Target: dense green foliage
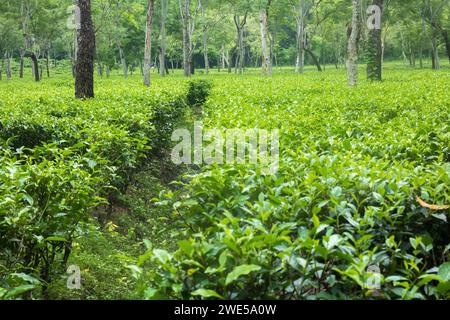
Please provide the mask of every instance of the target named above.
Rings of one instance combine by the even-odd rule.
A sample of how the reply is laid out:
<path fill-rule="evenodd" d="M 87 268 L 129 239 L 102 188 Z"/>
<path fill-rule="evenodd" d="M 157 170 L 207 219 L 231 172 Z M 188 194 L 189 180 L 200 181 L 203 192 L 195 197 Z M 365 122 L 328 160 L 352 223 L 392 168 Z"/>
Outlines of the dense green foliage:
<path fill-rule="evenodd" d="M 304 30 L 307 34 L 305 63 L 311 66 L 314 62 L 312 54 L 320 65 L 329 64 L 344 67 L 346 57 L 347 29 L 351 16 L 351 2 L 344 0 L 272 0 L 269 9 L 269 29 L 274 65 L 295 65 L 299 55 L 299 26 L 303 25 Z M 3 0 L 0 4 L 0 56 L 4 58 L 3 78 L 7 73 L 8 59 L 18 62 L 20 52 L 27 41 L 26 49 L 35 54 L 42 64 L 47 65 L 47 59 L 69 59 L 74 64 L 75 49 L 73 45 L 74 31 L 70 25 L 73 0 Z M 268 0 L 190 0 L 193 36 L 193 65 L 197 68 L 204 67 L 206 53 L 210 67 L 229 68 L 231 72 L 236 67 L 239 50 L 237 40 L 238 34 L 234 22 L 234 17 L 240 17 L 241 21 L 246 13 L 244 40 L 245 48 L 244 66 L 261 66 L 261 44 L 259 18 L 260 9 L 267 6 Z M 403 59 L 408 64 L 421 66 L 431 61 L 434 44 L 443 62 L 448 56 L 444 34 L 449 32 L 449 7 L 444 0 L 421 0 L 415 1 L 396 0 L 384 2 L 383 19 L 384 59 Z M 93 21 L 96 28 L 96 68 L 104 77 L 112 70 L 119 70 L 124 76 L 139 72 L 144 54 L 145 31 L 147 0 L 92 0 Z M 158 57 L 162 46 L 166 47 L 166 67 L 179 66 L 183 59 L 182 22 L 179 1 L 169 1 L 164 15 L 161 6 L 165 1 L 156 1 L 153 22 L 152 57 Z M 364 30 L 361 41 L 361 60 L 370 59 L 366 23 L 366 8 L 373 1 L 364 1 L 362 24 Z M 16 77 L 19 70 L 19 64 L 12 64 L 12 78 Z M 163 19 L 165 23 L 164 37 L 161 28 Z M 197 11 L 200 2 L 203 8 L 202 12 Z M 31 61 L 26 57 L 26 64 Z"/>
<path fill-rule="evenodd" d="M 362 82 L 357 88 L 347 88 L 344 72 L 308 73 L 304 75 L 282 72 L 271 78 L 261 78 L 255 70 L 244 77 L 222 74 L 211 75 L 205 88 L 203 75 L 190 84 L 179 77 L 156 79 L 152 90 L 142 88 L 139 79 L 98 81 L 95 100 L 78 101 L 72 98 L 72 81 L 64 77 L 37 84 L 17 81 L 0 83 L 0 136 L 2 140 L 0 170 L 0 298 L 103 299 L 161 298 L 338 299 L 448 299 L 450 284 L 450 251 L 448 210 L 437 211 L 425 208 L 416 200 L 417 195 L 429 204 L 450 205 L 449 69 L 438 71 L 409 71 L 390 64 L 383 83 Z M 186 116 L 189 95 L 206 102 L 201 109 L 205 128 L 255 128 L 280 130 L 280 168 L 276 174 L 266 176 L 258 165 L 233 165 L 175 168 L 166 157 L 173 128 L 191 126 L 192 118 Z M 66 288 L 66 267 L 72 263 L 81 267 L 83 289 L 71 291 Z M 374 278 L 373 265 L 380 269 L 380 289 L 368 285 Z M 178 170 L 190 171 L 184 178 L 175 179 Z M 178 180 L 171 186 L 161 185 L 172 179 Z"/>
<path fill-rule="evenodd" d="M 3 86 L 0 95 L 0 139 L 3 139 L 0 158 L 0 268 L 0 287 L 4 287 L 0 294 L 8 298 L 40 286 L 47 287 L 54 271 L 62 272 L 72 250 L 73 240 L 86 232 L 79 225 L 92 219 L 92 209 L 108 201 L 111 206 L 126 191 L 132 174 L 150 157 L 161 152 L 167 145 L 174 126 L 183 116 L 186 104 L 182 86 L 170 95 L 154 90 L 145 92 L 136 88 L 125 88 L 110 81 L 96 100 L 79 101 L 72 98 L 71 83 L 56 82 L 40 85 L 9 83 Z M 99 217 L 100 221 L 111 218 Z"/>
<path fill-rule="evenodd" d="M 430 203 L 450 204 L 450 95 L 449 73 L 393 71 L 389 71 L 386 82 L 378 84 L 364 83 L 356 89 L 347 88 L 342 73 L 317 74 L 304 77 L 280 75 L 272 79 L 248 78 L 216 78 L 213 94 L 207 102 L 204 121 L 207 128 L 279 128 L 281 133 L 281 160 L 279 173 L 266 177 L 257 166 L 205 166 L 201 173 L 189 177 L 181 189 L 164 193 L 156 202 L 172 209 L 172 219 L 178 224 L 177 233 L 184 238 L 175 252 L 153 248 L 139 260 L 142 295 L 146 298 L 220 298 L 261 299 L 274 298 L 291 299 L 368 298 L 407 299 L 448 298 L 450 288 L 448 211 L 433 211 L 418 205 L 417 196 Z M 374 275 L 371 266 L 379 267 L 381 274 L 379 291 L 367 285 Z M 152 261 L 152 267 L 144 267 L 147 260 Z"/>
<path fill-rule="evenodd" d="M 189 83 L 188 91 L 187 96 L 187 101 L 190 106 L 195 107 L 201 106 L 205 103 L 207 99 L 210 94 L 212 88 L 212 84 L 209 82 L 205 80 L 194 80 Z"/>
<path fill-rule="evenodd" d="M 0 0 L 0 299 L 450 299 L 450 96 L 450 41 L 450 0 L 326 0 Z M 213 152 L 216 159 L 225 154 L 227 164 L 211 164 Z"/>

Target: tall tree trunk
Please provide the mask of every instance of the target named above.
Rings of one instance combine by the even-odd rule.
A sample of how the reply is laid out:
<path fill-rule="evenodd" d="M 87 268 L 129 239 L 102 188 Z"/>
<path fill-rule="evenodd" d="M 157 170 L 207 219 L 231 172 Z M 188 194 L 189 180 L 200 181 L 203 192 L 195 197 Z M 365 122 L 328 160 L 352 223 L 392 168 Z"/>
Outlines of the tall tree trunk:
<path fill-rule="evenodd" d="M 183 62 L 184 74 L 187 78 L 191 76 L 191 51 L 190 53 L 191 47 L 191 43 L 189 26 L 190 12 L 190 0 L 179 0 L 180 11 L 182 20 L 183 44 Z"/>
<path fill-rule="evenodd" d="M 295 72 L 298 73 L 304 73 L 305 51 L 304 21 L 303 17 L 302 19 L 301 17 L 301 21 L 298 22 L 297 31 L 297 52 L 296 67 Z"/>
<path fill-rule="evenodd" d="M 22 79 L 24 76 L 24 62 L 25 50 L 20 50 L 20 62 L 19 73 L 19 77 Z"/>
<path fill-rule="evenodd" d="M 240 55 L 240 54 L 239 50 L 236 54 L 235 62 L 234 67 L 234 73 L 237 74 L 238 70 L 239 67 L 238 67 Z"/>
<path fill-rule="evenodd" d="M 305 53 L 305 40 L 306 42 L 305 31 L 306 24 L 305 20 L 307 12 L 306 3 L 305 5 L 305 0 L 300 0 L 297 6 L 294 5 L 293 9 L 295 13 L 295 17 L 297 26 L 296 35 L 297 51 L 296 64 L 295 73 L 304 73 Z"/>
<path fill-rule="evenodd" d="M 307 48 L 304 48 L 304 51 L 309 54 L 309 55 L 313 61 L 314 65 L 316 66 L 318 71 L 321 72 L 323 71 L 318 58 L 316 56 L 313 51 Z"/>
<path fill-rule="evenodd" d="M 237 46 L 238 50 L 236 60 L 236 66 L 235 64 L 236 69 L 235 71 L 242 75 L 244 67 L 245 60 L 245 56 L 244 35 L 244 29 L 246 25 L 248 12 L 246 12 L 242 20 L 241 20 L 239 15 L 234 15 L 234 20 L 237 30 Z"/>
<path fill-rule="evenodd" d="M 380 17 L 374 17 L 376 23 L 372 25 L 368 33 L 367 48 L 367 79 L 373 81 L 382 81 L 382 41 L 381 32 L 382 34 L 381 22 L 376 19 L 381 19 L 383 11 L 384 0 L 373 0 L 372 4 L 375 8 L 379 8 L 380 12 L 375 11 L 373 14 L 376 15 L 380 14 Z M 380 25 L 376 25 L 379 21 Z"/>
<path fill-rule="evenodd" d="M 244 70 L 245 62 L 245 56 L 244 37 L 244 29 L 243 27 L 240 31 L 240 44 L 239 63 L 239 73 L 242 74 Z"/>
<path fill-rule="evenodd" d="M 360 31 L 360 23 L 361 1 L 359 0 L 352 0 L 352 17 L 351 30 L 349 30 L 348 49 L 347 72 L 349 86 L 354 86 L 357 84 L 358 74 L 358 46 Z"/>
<path fill-rule="evenodd" d="M 203 38 L 203 50 L 205 69 L 205 73 L 208 74 L 209 74 L 210 65 L 209 61 L 208 42 L 208 30 L 206 26 L 204 31 Z"/>
<path fill-rule="evenodd" d="M 222 44 L 221 51 L 221 59 L 222 69 L 225 69 L 227 61 L 226 63 L 227 56 L 226 58 L 225 54 L 225 49 L 224 44 Z"/>
<path fill-rule="evenodd" d="M 209 29 L 208 24 L 206 20 L 206 15 L 205 6 L 207 5 L 207 1 L 205 0 L 199 0 L 199 4 L 201 11 L 203 23 L 203 51 L 205 70 L 205 74 L 209 74 L 210 65 L 209 60 L 209 50 L 208 46 L 209 36 Z"/>
<path fill-rule="evenodd" d="M 442 35 L 445 43 L 447 55 L 450 63 L 450 47 L 449 38 L 447 30 L 442 30 Z"/>
<path fill-rule="evenodd" d="M 411 61 L 411 65 L 414 69 L 416 66 L 416 56 L 415 52 L 411 49 L 410 55 L 411 59 L 410 57 Z"/>
<path fill-rule="evenodd" d="M 2 74 L 3 68 L 5 68 L 7 81 L 11 79 L 11 60 L 10 55 L 8 51 L 6 51 L 4 55 L 4 59 L 3 59 L 1 68 L 0 73 L 0 80 L 2 80 Z"/>
<path fill-rule="evenodd" d="M 102 79 L 103 76 L 103 67 L 102 63 L 98 62 L 97 66 L 98 74 Z"/>
<path fill-rule="evenodd" d="M 12 55 L 9 53 L 7 57 L 6 64 L 6 72 L 7 80 L 11 80 L 12 76 L 11 61 Z"/>
<path fill-rule="evenodd" d="M 124 79 L 127 79 L 128 77 L 128 67 L 122 46 L 119 43 L 117 46 L 119 51 L 119 55 L 121 62 L 123 71 L 123 75 Z"/>
<path fill-rule="evenodd" d="M 167 45 L 166 34 L 166 27 L 168 0 L 161 0 L 161 32 L 160 30 L 161 38 L 161 42 L 160 63 L 160 74 L 164 77 L 169 72 L 166 72 L 167 67 L 166 58 Z"/>
<path fill-rule="evenodd" d="M 94 66 L 95 44 L 95 34 L 91 14 L 91 0 L 77 0 L 77 4 L 80 9 L 80 28 L 77 35 L 77 42 L 78 46 L 75 71 L 75 97 L 80 99 L 87 98 L 94 98 Z"/>
<path fill-rule="evenodd" d="M 271 49 L 269 46 L 269 9 L 271 4 L 271 0 L 268 0 L 266 7 L 260 10 L 260 26 L 261 34 L 262 56 L 262 71 L 263 75 L 272 76 L 272 64 Z"/>
<path fill-rule="evenodd" d="M 28 23 L 30 19 L 30 9 L 29 5 L 30 4 L 23 0 L 21 2 L 21 14 L 22 22 L 21 20 L 23 39 L 23 46 L 20 50 L 20 66 L 19 77 L 22 78 L 24 77 L 24 59 L 27 51 L 30 45 L 30 38 L 28 32 Z"/>
<path fill-rule="evenodd" d="M 38 60 L 34 52 L 27 52 L 25 55 L 25 57 L 27 57 L 31 58 L 32 62 L 32 70 L 34 77 L 34 78 L 37 83 L 40 79 L 39 70 L 39 65 Z"/>
<path fill-rule="evenodd" d="M 72 70 L 72 74 L 73 78 L 76 78 L 76 62 L 78 51 L 78 46 L 77 31 L 74 32 L 73 40 L 73 44 L 69 53 L 71 56 Z"/>
<path fill-rule="evenodd" d="M 230 51 L 228 49 L 227 52 L 227 61 L 228 69 L 228 73 L 232 73 L 232 63 L 231 59 L 232 59 L 230 55 Z"/>
<path fill-rule="evenodd" d="M 50 65 L 49 56 L 49 50 L 47 50 L 46 55 L 46 68 L 47 78 L 50 78 L 50 74 L 49 63 Z"/>
<path fill-rule="evenodd" d="M 304 71 L 305 60 L 306 36 L 306 27 L 307 23 L 306 19 L 309 13 L 310 7 L 311 4 L 306 2 L 305 0 L 297 0 L 297 5 L 293 4 L 293 9 L 296 21 L 296 44 L 297 44 L 296 48 L 297 52 L 295 72 L 298 73 L 303 73 Z"/>
<path fill-rule="evenodd" d="M 170 73 L 169 68 L 167 63 L 165 63 L 165 74 L 169 75 Z"/>
<path fill-rule="evenodd" d="M 36 68 L 36 65 L 32 59 L 31 68 L 31 72 L 33 77 L 35 77 L 36 73 L 35 73 L 38 68 Z"/>
<path fill-rule="evenodd" d="M 432 69 L 437 70 L 441 69 L 440 68 L 439 52 L 438 47 L 437 40 L 433 29 L 432 32 L 432 36 L 431 43 L 432 47 L 431 49 L 432 65 Z"/>
<path fill-rule="evenodd" d="M 422 14 L 421 16 L 422 20 L 422 28 L 420 36 L 420 47 L 419 51 L 420 59 L 420 68 L 423 68 L 423 50 L 425 37 L 426 29 L 426 23 L 424 18 Z"/>
<path fill-rule="evenodd" d="M 151 82 L 150 76 L 151 62 L 151 46 L 152 32 L 152 28 L 154 9 L 154 0 L 148 0 L 147 18 L 146 29 L 145 43 L 144 64 L 144 85 L 148 87 L 150 86 Z"/>

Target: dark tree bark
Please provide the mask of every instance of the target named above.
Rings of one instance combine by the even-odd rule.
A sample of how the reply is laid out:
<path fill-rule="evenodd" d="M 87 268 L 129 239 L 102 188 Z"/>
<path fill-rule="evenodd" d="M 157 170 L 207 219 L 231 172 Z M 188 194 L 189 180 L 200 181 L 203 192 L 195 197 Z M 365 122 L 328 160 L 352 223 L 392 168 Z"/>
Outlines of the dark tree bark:
<path fill-rule="evenodd" d="M 307 54 L 308 53 L 313 61 L 314 64 L 317 68 L 319 72 L 321 72 L 323 71 L 318 59 L 313 52 L 309 49 L 305 47 L 304 50 Z"/>
<path fill-rule="evenodd" d="M 368 37 L 366 49 L 367 49 L 367 79 L 374 81 L 382 81 L 382 40 L 381 35 L 382 31 L 381 28 L 375 27 L 368 32 Z M 379 6 L 382 15 L 383 10 L 384 0 L 373 0 L 372 3 L 375 6 Z"/>
<path fill-rule="evenodd" d="M 22 79 L 24 75 L 24 53 L 21 49 L 20 56 L 20 64 L 19 73 L 19 77 Z"/>
<path fill-rule="evenodd" d="M 39 71 L 39 67 L 38 60 L 34 52 L 26 52 L 24 55 L 24 57 L 28 57 L 31 58 L 33 66 L 33 71 L 35 80 L 37 83 L 40 79 Z"/>
<path fill-rule="evenodd" d="M 11 53 L 7 53 L 5 54 L 6 60 L 6 74 L 7 80 L 11 80 L 12 76 L 11 64 L 11 60 L 12 56 Z"/>
<path fill-rule="evenodd" d="M 431 20 L 431 26 L 437 31 L 435 32 L 441 33 L 442 36 L 446 47 L 446 50 L 449 61 L 450 61 L 450 45 L 448 37 L 448 31 L 445 29 L 437 22 L 432 19 Z"/>
<path fill-rule="evenodd" d="M 450 45 L 449 41 L 448 32 L 445 30 L 443 30 L 442 33 L 446 47 L 447 55 L 450 63 Z"/>
<path fill-rule="evenodd" d="M 433 70 L 437 70 L 440 69 L 439 52 L 438 48 L 437 37 L 434 32 L 435 31 L 432 31 L 431 42 L 432 45 L 431 50 L 432 68 Z"/>
<path fill-rule="evenodd" d="M 49 63 L 49 51 L 47 51 L 46 58 L 46 66 L 47 78 L 50 78 L 50 74 L 49 65 L 50 61 Z"/>
<path fill-rule="evenodd" d="M 75 76 L 76 74 L 75 85 L 75 94 L 76 98 L 94 98 L 94 66 L 95 44 L 95 34 L 91 14 L 91 0 L 77 0 L 77 4 L 80 9 L 80 22 L 81 27 L 78 31 L 77 37 L 78 49 L 75 70 L 76 68 Z"/>

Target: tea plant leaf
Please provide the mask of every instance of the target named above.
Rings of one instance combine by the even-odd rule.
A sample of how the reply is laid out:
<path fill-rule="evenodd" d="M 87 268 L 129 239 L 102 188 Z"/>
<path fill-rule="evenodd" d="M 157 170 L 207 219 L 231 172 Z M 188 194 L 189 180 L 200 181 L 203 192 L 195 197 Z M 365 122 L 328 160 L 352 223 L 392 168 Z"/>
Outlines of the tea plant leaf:
<path fill-rule="evenodd" d="M 227 275 L 225 283 L 227 285 L 235 281 L 241 276 L 250 274 L 252 272 L 257 271 L 261 269 L 261 267 L 256 265 L 242 265 L 235 267 L 232 272 Z"/>

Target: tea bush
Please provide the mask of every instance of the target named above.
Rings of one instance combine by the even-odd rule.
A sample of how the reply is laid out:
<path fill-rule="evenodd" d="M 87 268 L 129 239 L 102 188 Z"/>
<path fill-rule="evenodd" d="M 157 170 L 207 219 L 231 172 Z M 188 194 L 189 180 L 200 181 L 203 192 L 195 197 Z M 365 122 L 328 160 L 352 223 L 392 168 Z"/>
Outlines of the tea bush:
<path fill-rule="evenodd" d="M 89 219 L 91 209 L 103 201 L 98 197 L 99 189 L 104 187 L 101 176 L 97 170 L 95 160 L 77 155 L 75 149 L 60 149 L 53 145 L 47 145 L 31 150 L 27 155 L 22 148 L 14 153 L 6 149 L 2 149 L 0 168 L 0 244 L 1 249 L 0 260 L 7 270 L 16 270 L 31 274 L 40 279 L 43 285 L 49 281 L 50 270 L 57 260 L 66 260 L 70 251 L 70 245 L 77 231 L 78 224 Z"/>
<path fill-rule="evenodd" d="M 26 294 L 33 295 L 36 288 L 43 288 L 44 295 L 56 269 L 62 272 L 71 252 L 74 239 L 83 235 L 82 225 L 92 221 L 93 208 L 115 200 L 119 192 L 125 192 L 131 176 L 147 159 L 169 147 L 169 140 L 172 129 L 182 119 L 186 109 L 186 94 L 182 86 L 170 94 L 155 90 L 149 91 L 135 84 L 128 88 L 110 81 L 99 93 L 98 98 L 91 100 L 75 100 L 72 96 L 72 86 L 65 86 L 60 82 L 39 84 L 23 83 L 16 86 L 12 83 L 3 84 L 0 93 L 0 141 L 2 145 L 0 156 L 0 298 L 17 298 Z"/>
<path fill-rule="evenodd" d="M 193 80 L 189 82 L 187 97 L 187 101 L 190 106 L 195 107 L 199 107 L 203 105 L 206 101 L 212 89 L 212 83 L 206 80 Z"/>
<path fill-rule="evenodd" d="M 215 80 L 214 90 L 205 109 L 204 126 L 211 128 L 279 128 L 281 150 L 279 171 L 273 175 L 263 175 L 259 166 L 205 166 L 199 174 L 189 177 L 180 190 L 163 193 L 156 203 L 173 211 L 172 220 L 178 224 L 177 233 L 184 238 L 175 252 L 152 248 L 138 260 L 141 296 L 148 299 L 166 298 L 286 299 L 445 299 L 450 297 L 450 244 L 448 220 L 449 210 L 434 211 L 420 205 L 416 197 L 433 204 L 450 204 L 450 120 L 450 85 L 448 70 L 440 72 L 419 71 L 389 71 L 385 82 L 378 84 L 362 82 L 358 88 L 347 88 L 344 74 L 337 72 L 299 76 L 278 75 L 271 79 L 229 77 Z"/>
<path fill-rule="evenodd" d="M 208 76 L 208 82 L 196 78 L 194 83 L 167 76 L 149 91 L 135 81 L 99 80 L 95 100 L 73 100 L 73 81 L 62 77 L 37 84 L 11 81 L 0 84 L 0 299 L 45 298 L 51 288 L 50 297 L 79 298 L 129 298 L 163 299 L 170 298 L 205 299 L 448 299 L 450 290 L 450 248 L 448 218 L 450 199 L 450 85 L 448 69 L 437 71 L 388 70 L 382 83 L 362 83 L 356 88 L 348 89 L 343 71 L 303 74 L 275 74 L 272 79 L 249 74 L 244 77 L 232 75 Z M 204 128 L 224 129 L 243 128 L 280 129 L 280 165 L 277 173 L 267 176 L 260 165 L 208 165 L 184 178 L 149 204 L 153 188 L 146 200 L 142 189 L 126 200 L 137 210 L 140 222 L 117 237 L 114 224 L 106 224 L 105 231 L 93 225 L 93 207 L 117 200 L 148 159 L 163 156 L 170 144 L 171 133 L 185 118 L 186 106 L 198 107 L 202 106 Z M 74 259 L 87 269 L 84 283 L 97 289 L 84 288 L 75 294 L 65 291 L 61 275 L 71 252 Z M 143 242 L 148 250 L 136 260 L 126 255 L 136 255 Z M 425 207 L 422 201 L 442 206 L 441 210 Z M 148 242 L 136 235 L 158 234 Z M 133 277 L 124 277 L 127 263 Z M 151 178 L 144 183 L 160 188 Z"/>

